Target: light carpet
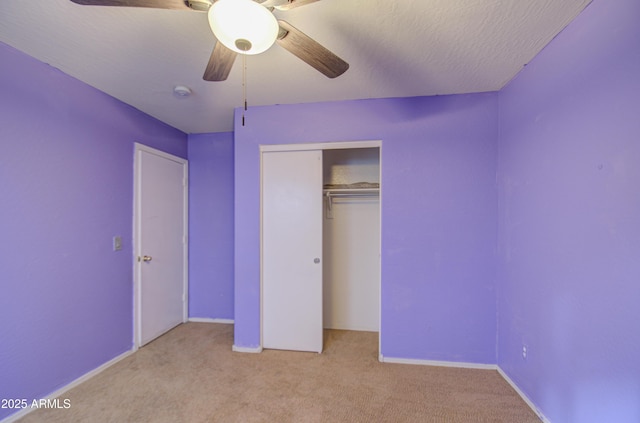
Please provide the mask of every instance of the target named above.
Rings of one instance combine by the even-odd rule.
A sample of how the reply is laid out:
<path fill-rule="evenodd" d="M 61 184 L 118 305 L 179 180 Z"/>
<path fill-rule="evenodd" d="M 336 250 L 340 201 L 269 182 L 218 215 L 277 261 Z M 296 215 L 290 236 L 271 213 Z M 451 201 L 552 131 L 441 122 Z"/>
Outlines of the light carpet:
<path fill-rule="evenodd" d="M 325 330 L 325 349 L 323 354 L 269 350 L 254 354 L 232 352 L 233 325 L 202 323 L 187 323 L 176 328 L 92 378 L 62 395 L 60 399 L 70 399 L 70 409 L 39 409 L 25 416 L 20 422 L 173 422 L 346 422 L 539 423 L 539 419 L 497 371 L 384 363 L 378 362 L 378 333 L 331 330 Z"/>

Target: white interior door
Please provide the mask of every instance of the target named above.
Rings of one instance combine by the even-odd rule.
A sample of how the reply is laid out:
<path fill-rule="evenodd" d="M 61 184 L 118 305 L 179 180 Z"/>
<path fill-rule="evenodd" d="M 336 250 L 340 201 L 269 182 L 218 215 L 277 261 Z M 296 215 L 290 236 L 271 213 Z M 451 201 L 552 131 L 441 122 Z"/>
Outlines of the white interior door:
<path fill-rule="evenodd" d="M 138 258 L 136 262 L 137 276 L 137 345 L 142 346 L 179 324 L 186 321 L 187 311 L 186 275 L 187 257 L 186 233 L 187 211 L 187 161 L 137 144 L 136 174 L 136 253 Z"/>
<path fill-rule="evenodd" d="M 321 352 L 323 339 L 322 293 L 322 150 L 309 151 L 262 152 L 262 340 L 264 348 Z"/>

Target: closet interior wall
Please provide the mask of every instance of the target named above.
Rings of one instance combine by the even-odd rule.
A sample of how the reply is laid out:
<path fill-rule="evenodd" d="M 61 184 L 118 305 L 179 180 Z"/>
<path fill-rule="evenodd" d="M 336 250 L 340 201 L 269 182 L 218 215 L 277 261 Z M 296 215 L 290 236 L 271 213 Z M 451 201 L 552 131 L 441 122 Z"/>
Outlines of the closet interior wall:
<path fill-rule="evenodd" d="M 331 198 L 331 212 L 325 195 L 324 204 L 323 233 L 323 324 L 325 328 L 334 329 L 370 331 L 379 331 L 380 271 L 380 202 L 378 194 L 364 196 L 350 195 Z M 323 150 L 323 184 L 350 184 L 362 182 L 380 183 L 380 159 L 379 148 Z"/>

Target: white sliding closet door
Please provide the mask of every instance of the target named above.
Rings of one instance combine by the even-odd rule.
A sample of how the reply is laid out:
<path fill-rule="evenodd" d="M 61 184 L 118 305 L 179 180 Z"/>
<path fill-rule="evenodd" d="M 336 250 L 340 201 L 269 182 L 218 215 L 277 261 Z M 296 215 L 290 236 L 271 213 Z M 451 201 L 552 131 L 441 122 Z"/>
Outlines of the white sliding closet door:
<path fill-rule="evenodd" d="M 321 352 L 323 344 L 322 231 L 323 212 L 322 201 L 322 150 L 292 151 L 263 152 L 262 157 L 262 338 L 263 348 Z"/>

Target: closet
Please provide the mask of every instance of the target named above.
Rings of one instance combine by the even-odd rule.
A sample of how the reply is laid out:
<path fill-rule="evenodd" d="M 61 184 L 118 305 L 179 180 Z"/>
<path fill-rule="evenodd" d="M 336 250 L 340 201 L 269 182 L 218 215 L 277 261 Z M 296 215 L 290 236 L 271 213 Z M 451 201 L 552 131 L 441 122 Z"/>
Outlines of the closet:
<path fill-rule="evenodd" d="M 281 146 L 266 146 L 261 149 L 261 327 L 263 348 L 322 352 L 323 328 L 374 331 L 379 331 L 380 262 L 380 142 L 358 142 L 333 144 Z"/>
<path fill-rule="evenodd" d="M 380 233 L 379 170 L 379 148 L 364 148 L 362 149 L 340 149 L 323 151 L 324 206 L 323 227 L 323 328 L 370 331 L 379 331 Z"/>

